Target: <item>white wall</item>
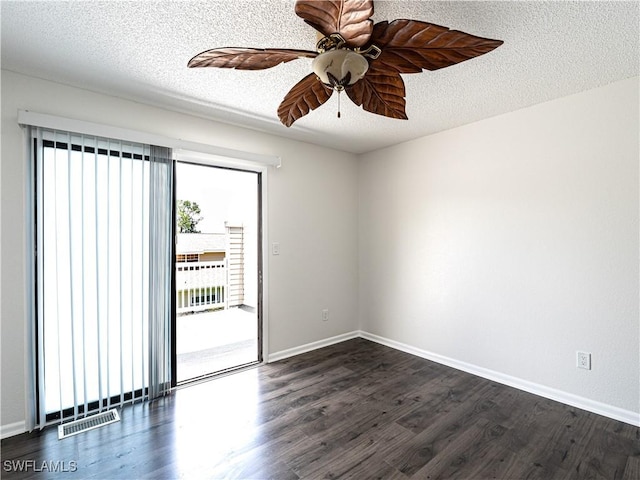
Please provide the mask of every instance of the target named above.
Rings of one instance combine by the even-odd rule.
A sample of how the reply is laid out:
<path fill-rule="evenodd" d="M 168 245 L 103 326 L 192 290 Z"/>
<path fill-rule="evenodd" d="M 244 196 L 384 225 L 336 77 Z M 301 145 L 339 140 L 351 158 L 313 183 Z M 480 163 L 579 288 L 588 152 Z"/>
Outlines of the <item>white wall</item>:
<path fill-rule="evenodd" d="M 170 137 L 282 157 L 283 168 L 268 172 L 268 241 L 281 243 L 281 254 L 276 257 L 269 255 L 269 312 L 269 351 L 273 353 L 353 331 L 357 328 L 357 191 L 357 159 L 353 155 L 185 115 L 3 71 L 2 75 L 1 242 L 2 256 L 1 283 L 1 424 L 4 431 L 19 428 L 25 417 L 25 206 L 25 163 L 21 131 L 17 124 L 17 110 L 23 109 L 140 130 Z M 330 308 L 330 322 L 321 322 L 321 311 Z"/>
<path fill-rule="evenodd" d="M 452 130 L 362 156 L 359 169 L 360 323 L 362 330 L 432 356 L 554 391 L 608 407 L 638 422 L 640 398 L 639 345 L 638 190 L 639 160 L 638 77 Z M 576 350 L 592 352 L 592 371 L 576 369 Z"/>

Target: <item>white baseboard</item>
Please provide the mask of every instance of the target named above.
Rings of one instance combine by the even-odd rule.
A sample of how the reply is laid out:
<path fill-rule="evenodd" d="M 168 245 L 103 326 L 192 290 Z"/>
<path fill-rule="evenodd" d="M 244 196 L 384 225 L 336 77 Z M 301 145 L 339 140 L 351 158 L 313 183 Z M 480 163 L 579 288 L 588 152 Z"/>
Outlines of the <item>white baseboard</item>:
<path fill-rule="evenodd" d="M 537 395 L 616 420 L 640 427 L 640 414 L 635 412 L 599 402 L 498 372 L 447 357 L 383 337 L 363 331 L 354 331 L 307 344 L 273 353 L 268 356 L 267 362 L 273 362 L 359 337 L 423 358 L 484 378 Z M 20 421 L 12 424 L 0 426 L 0 438 L 5 438 L 24 433 L 25 429 L 25 421 Z"/>
<path fill-rule="evenodd" d="M 0 438 L 2 439 L 21 434 L 26 432 L 26 427 L 24 421 L 19 421 L 21 422 L 16 422 L 11 424 L 5 425 L 0 426 Z"/>
<path fill-rule="evenodd" d="M 311 351 L 338 343 L 361 336 L 359 331 L 354 331 L 307 344 L 292 348 L 269 354 L 267 361 L 268 363 L 273 362 Z"/>
<path fill-rule="evenodd" d="M 616 420 L 640 427 L 640 414 L 632 411 L 613 406 L 549 387 L 457 360 L 434 353 L 363 331 L 359 331 L 359 336 L 365 339 L 457 369 L 484 378 L 537 395 Z"/>

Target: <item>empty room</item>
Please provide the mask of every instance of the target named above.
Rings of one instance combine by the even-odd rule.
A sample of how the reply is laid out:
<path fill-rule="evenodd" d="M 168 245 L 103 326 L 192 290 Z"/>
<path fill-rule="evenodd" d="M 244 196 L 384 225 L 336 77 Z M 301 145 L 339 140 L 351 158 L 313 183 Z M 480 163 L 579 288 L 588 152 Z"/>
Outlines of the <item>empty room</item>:
<path fill-rule="evenodd" d="M 636 1 L 429 1 L 342 0 L 134 1 L 1 1 L 0 318 L 0 422 L 2 478 L 423 479 L 640 479 L 640 4 Z"/>

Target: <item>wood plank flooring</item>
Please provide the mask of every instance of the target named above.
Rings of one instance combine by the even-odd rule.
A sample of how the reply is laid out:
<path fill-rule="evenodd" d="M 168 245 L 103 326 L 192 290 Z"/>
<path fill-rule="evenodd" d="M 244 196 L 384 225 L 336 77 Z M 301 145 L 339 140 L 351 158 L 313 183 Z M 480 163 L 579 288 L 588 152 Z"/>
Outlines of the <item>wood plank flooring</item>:
<path fill-rule="evenodd" d="M 120 412 L 123 421 L 58 441 L 55 427 L 2 440 L 2 478 L 195 478 L 276 479 L 426 479 L 449 478 L 472 479 L 638 479 L 640 468 L 640 429 L 508 387 L 361 339 L 355 339 L 285 360 L 185 388 L 160 401 L 126 407 Z"/>

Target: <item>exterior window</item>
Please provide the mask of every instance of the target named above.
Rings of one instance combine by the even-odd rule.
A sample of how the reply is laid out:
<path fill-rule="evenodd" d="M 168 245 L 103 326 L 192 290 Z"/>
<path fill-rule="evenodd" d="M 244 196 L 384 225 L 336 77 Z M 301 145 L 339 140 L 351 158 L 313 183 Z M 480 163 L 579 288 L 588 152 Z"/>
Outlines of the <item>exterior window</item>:
<path fill-rule="evenodd" d="M 199 255 L 197 254 L 179 254 L 177 255 L 176 256 L 176 262 L 198 262 L 199 260 Z"/>

